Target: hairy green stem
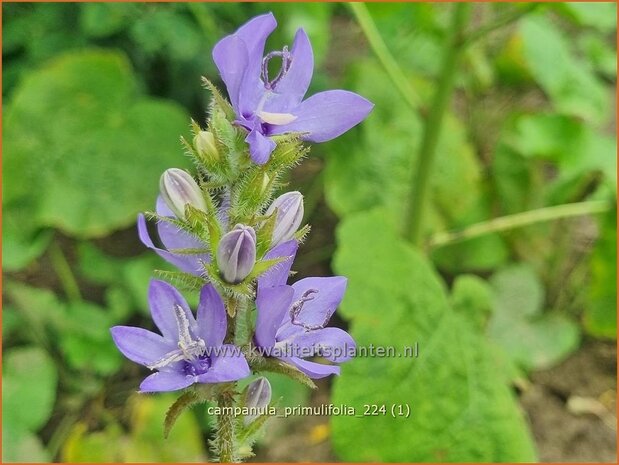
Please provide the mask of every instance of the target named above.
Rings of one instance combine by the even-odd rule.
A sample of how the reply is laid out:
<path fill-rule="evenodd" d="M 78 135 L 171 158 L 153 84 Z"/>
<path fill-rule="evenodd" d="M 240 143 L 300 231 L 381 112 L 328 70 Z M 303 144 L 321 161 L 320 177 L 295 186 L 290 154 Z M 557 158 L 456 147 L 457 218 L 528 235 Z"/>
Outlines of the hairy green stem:
<path fill-rule="evenodd" d="M 226 407 L 234 407 L 234 395 L 233 391 L 225 389 L 217 397 L 218 406 L 221 412 L 217 418 L 217 423 L 216 434 L 214 444 L 218 457 L 219 463 L 233 463 L 238 461 L 234 450 L 235 446 L 234 416 L 226 412 Z"/>
<path fill-rule="evenodd" d="M 445 232 L 441 232 L 434 235 L 429 242 L 430 248 L 438 248 L 447 245 L 475 238 L 484 235 L 522 227 L 537 223 L 578 216 L 602 213 L 610 210 L 613 206 L 610 202 L 604 201 L 588 201 L 541 208 L 525 212 L 505 216 L 472 225 L 459 231 Z"/>
<path fill-rule="evenodd" d="M 421 104 L 420 99 L 414 91 L 409 82 L 406 76 L 389 50 L 381 36 L 365 4 L 363 3 L 348 3 L 349 6 L 368 41 L 374 53 L 379 60 L 393 83 L 411 108 L 415 110 L 419 108 Z"/>
<path fill-rule="evenodd" d="M 453 6 L 454 10 L 451 24 L 449 28 L 450 33 L 445 42 L 441 70 L 436 90 L 425 126 L 416 164 L 412 173 L 410 197 L 405 214 L 404 227 L 404 236 L 413 244 L 419 246 L 421 243 L 425 205 L 437 146 L 444 116 L 449 106 L 454 88 L 457 67 L 464 50 L 462 36 L 472 5 L 465 3 L 458 3 Z"/>
<path fill-rule="evenodd" d="M 68 261 L 58 243 L 55 240 L 50 247 L 50 257 L 52 265 L 60 281 L 66 296 L 71 302 L 78 302 L 82 300 L 82 297 L 80 293 L 79 286 Z"/>
<path fill-rule="evenodd" d="M 251 329 L 251 308 L 247 299 L 239 299 L 238 301 L 236 313 L 234 320 L 235 321 L 234 340 L 235 345 L 242 346 L 248 343 L 252 333 Z"/>

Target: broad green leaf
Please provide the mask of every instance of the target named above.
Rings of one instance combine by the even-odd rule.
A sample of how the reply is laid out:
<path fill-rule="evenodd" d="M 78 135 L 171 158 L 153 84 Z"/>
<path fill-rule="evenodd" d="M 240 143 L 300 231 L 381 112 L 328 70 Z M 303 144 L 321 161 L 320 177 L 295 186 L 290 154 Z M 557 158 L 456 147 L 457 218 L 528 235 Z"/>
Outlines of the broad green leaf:
<path fill-rule="evenodd" d="M 49 453 L 45 449 L 40 439 L 34 434 L 28 431 L 19 429 L 15 429 L 15 425 L 8 424 L 3 422 L 2 435 L 2 463 L 45 463 L 50 461 Z"/>
<path fill-rule="evenodd" d="M 175 11 L 171 8 L 151 8 L 147 5 L 142 5 L 142 14 L 133 22 L 130 32 L 131 37 L 140 47 L 143 52 L 154 56 L 163 52 L 174 60 L 189 60 L 196 57 L 201 51 L 201 37 L 196 25 L 187 16 Z M 144 14 L 144 6 L 149 9 Z"/>
<path fill-rule="evenodd" d="M 592 27 L 603 33 L 607 33 L 615 31 L 617 27 L 617 5 L 613 2 L 565 2 L 560 5 L 566 10 L 582 25 Z"/>
<path fill-rule="evenodd" d="M 4 203 L 2 209 L 3 217 L 2 240 L 2 266 L 5 271 L 17 271 L 27 266 L 44 252 L 49 244 L 53 234 L 50 230 L 40 230 L 36 225 L 34 219 L 30 213 L 30 205 L 19 202 L 15 202 L 9 205 Z"/>
<path fill-rule="evenodd" d="M 28 202 L 33 207 L 27 212 L 39 226 L 57 227 L 70 234 L 82 237 L 102 236 L 113 230 L 131 225 L 139 211 L 151 208 L 157 193 L 157 179 L 165 168 L 183 161 L 177 137 L 187 129 L 185 112 L 173 103 L 140 96 L 134 76 L 127 59 L 119 53 L 99 50 L 86 50 L 59 56 L 42 68 L 29 74 L 15 91 L 5 111 L 3 168 L 5 177 L 4 195 L 6 202 Z"/>
<path fill-rule="evenodd" d="M 451 304 L 454 310 L 481 330 L 484 326 L 492 310 L 492 290 L 488 282 L 478 276 L 465 274 L 457 277 L 453 285 L 451 296 Z"/>
<path fill-rule="evenodd" d="M 71 303 L 62 302 L 49 290 L 35 288 L 11 282 L 7 289 L 7 293 L 18 312 L 23 316 L 23 320 L 37 336 L 47 339 L 50 344 L 54 344 L 61 352 L 67 365 L 77 371 L 86 372 L 94 372 L 105 375 L 115 372 L 122 364 L 122 357 L 112 342 L 109 331 L 110 327 L 119 322 L 124 315 L 116 313 L 117 309 L 107 309 L 86 301 Z"/>
<path fill-rule="evenodd" d="M 580 342 L 580 332 L 577 325 L 566 316 L 550 312 L 542 312 L 545 297 L 543 286 L 533 269 L 529 265 L 520 264 L 503 268 L 493 275 L 491 282 L 493 289 L 493 313 L 488 326 L 488 334 L 516 365 L 526 370 L 547 368 L 559 362 L 576 349 Z"/>
<path fill-rule="evenodd" d="M 37 347 L 21 347 L 8 350 L 3 356 L 3 393 L 2 397 L 3 411 L 3 425 L 8 425 L 13 431 L 27 431 L 34 432 L 41 428 L 47 421 L 52 412 L 56 396 L 57 373 L 53 361 L 46 352 Z M 4 444 L 4 447 L 11 447 L 11 444 Z"/>
<path fill-rule="evenodd" d="M 386 405 L 389 413 L 391 404 L 407 404 L 411 410 L 409 418 L 392 418 L 391 414 L 359 418 L 340 416 L 332 418 L 333 446 L 340 459 L 347 461 L 447 461 L 481 462 L 533 461 L 535 457 L 532 441 L 504 374 L 482 334 L 465 317 L 451 310 L 443 284 L 426 260 L 408 245 L 402 242 L 389 226 L 391 222 L 386 214 L 380 210 L 348 216 L 340 226 L 337 235 L 339 247 L 335 259 L 335 270 L 349 279 L 348 289 L 340 311 L 351 320 L 350 331 L 359 346 L 393 346 L 400 351 L 418 341 L 420 353 L 418 358 L 358 357 L 343 365 L 341 376 L 334 380 L 333 403 L 355 406 L 358 414 L 364 413 L 364 404 Z"/>
<path fill-rule="evenodd" d="M 569 41 L 553 22 L 544 16 L 532 15 L 523 19 L 519 24 L 519 29 L 522 36 L 524 48 L 524 56 L 531 73 L 542 88 L 549 96 L 558 110 L 582 117 L 597 124 L 604 123 L 609 116 L 608 93 L 603 84 L 595 75 L 586 62 L 578 59 L 571 49 Z"/>
<path fill-rule="evenodd" d="M 616 261 L 617 249 L 616 209 L 612 214 L 608 214 L 601 223 L 601 234 L 596 244 L 590 260 L 591 271 L 590 284 L 588 290 L 588 298 L 584 315 L 584 322 L 586 330 L 595 336 L 609 338 L 616 338 L 617 329 L 617 311 L 616 307 L 617 297 L 617 265 Z"/>
<path fill-rule="evenodd" d="M 85 3 L 80 6 L 80 26 L 86 35 L 95 38 L 110 36 L 119 32 L 126 28 L 134 18 L 140 14 L 140 6 L 132 3 Z"/>

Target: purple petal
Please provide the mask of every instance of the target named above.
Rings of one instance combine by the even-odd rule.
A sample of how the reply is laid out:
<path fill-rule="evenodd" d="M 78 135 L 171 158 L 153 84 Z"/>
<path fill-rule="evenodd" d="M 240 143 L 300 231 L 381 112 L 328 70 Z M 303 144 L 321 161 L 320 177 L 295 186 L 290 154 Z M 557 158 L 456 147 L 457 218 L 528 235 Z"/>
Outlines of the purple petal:
<path fill-rule="evenodd" d="M 313 348 L 316 354 L 324 358 L 333 362 L 340 363 L 344 362 L 352 358 L 356 344 L 350 335 L 342 329 L 336 328 L 325 328 L 319 330 L 304 332 L 298 334 L 285 342 L 291 345 L 295 348 Z"/>
<path fill-rule="evenodd" d="M 279 341 L 287 340 L 304 332 L 308 329 L 316 330 L 325 326 L 341 301 L 346 287 L 347 281 L 346 277 L 330 277 L 326 278 L 306 278 L 301 280 L 294 284 L 295 294 L 293 298 L 293 302 L 298 302 L 303 300 L 303 295 L 306 295 L 305 301 L 302 306 L 301 310 L 296 314 L 294 325 L 291 317 L 287 318 L 278 331 L 276 338 Z"/>
<path fill-rule="evenodd" d="M 274 266 L 258 278 L 258 288 L 273 287 L 286 284 L 298 247 L 298 242 L 295 240 L 291 240 L 278 245 L 270 250 L 265 254 L 264 259 L 271 259 L 284 257 L 288 257 L 287 259 Z"/>
<path fill-rule="evenodd" d="M 216 44 L 213 50 L 212 55 L 214 61 L 226 86 L 230 100 L 234 108 L 238 110 L 239 91 L 249 60 L 247 44 L 241 38 L 236 35 L 231 35 L 225 37 Z"/>
<path fill-rule="evenodd" d="M 167 249 L 206 249 L 207 245 L 192 235 L 165 221 L 159 221 L 157 225 L 158 233 L 160 240 Z M 158 215 L 168 217 L 176 218 L 160 195 L 158 196 L 156 206 L 156 211 Z"/>
<path fill-rule="evenodd" d="M 227 329 L 227 317 L 225 307 L 222 299 L 213 286 L 209 284 L 202 287 L 197 313 L 197 323 L 199 335 L 205 342 L 207 347 L 215 347 L 223 344 Z"/>
<path fill-rule="evenodd" d="M 282 360 L 293 365 L 312 379 L 319 379 L 333 374 L 340 375 L 340 366 L 326 365 L 314 362 L 307 361 L 297 357 L 288 357 L 286 358 L 282 358 Z"/>
<path fill-rule="evenodd" d="M 176 288 L 169 284 L 163 281 L 152 279 L 150 283 L 148 294 L 148 299 L 153 320 L 166 340 L 170 341 L 176 344 L 179 339 L 179 330 L 175 310 L 175 305 L 179 305 L 184 310 L 190 325 L 190 329 L 195 333 L 197 326 L 193 315 L 186 301 Z"/>
<path fill-rule="evenodd" d="M 149 392 L 162 392 L 179 390 L 189 386 L 195 382 L 196 382 L 196 377 L 188 376 L 178 372 L 157 372 L 152 374 L 143 380 L 140 386 L 140 392 L 146 393 Z"/>
<path fill-rule="evenodd" d="M 185 255 L 175 254 L 166 250 L 156 247 L 149 235 L 146 222 L 144 215 L 140 214 L 137 221 L 139 238 L 145 246 L 153 250 L 161 257 L 165 260 L 178 268 L 182 271 L 198 276 L 202 276 L 204 274 L 203 263 L 208 263 L 210 259 L 208 254 Z"/>
<path fill-rule="evenodd" d="M 300 104 L 309 86 L 313 74 L 314 62 L 312 47 L 305 31 L 302 28 L 297 31 L 291 52 L 291 63 L 288 71 L 275 86 L 274 93 L 270 98 L 266 104 L 264 110 L 277 113 L 288 113 L 290 109 L 293 109 Z"/>
<path fill-rule="evenodd" d="M 261 67 L 266 40 L 277 24 L 273 15 L 269 13 L 254 18 L 242 26 L 233 34 L 226 37 L 216 44 L 213 50 L 213 58 L 227 87 L 231 102 L 239 115 L 253 111 L 261 94 L 264 93 L 264 87 L 260 80 Z"/>
<path fill-rule="evenodd" d="M 175 349 L 175 346 L 167 341 L 161 336 L 145 329 L 141 328 L 125 326 L 115 326 L 110 329 L 112 337 L 116 345 L 122 354 L 130 360 L 143 365 L 148 365 L 160 359 L 169 352 Z"/>
<path fill-rule="evenodd" d="M 209 383 L 228 382 L 238 380 L 246 377 L 250 375 L 251 371 L 244 356 L 240 352 L 239 348 L 230 344 L 219 346 L 218 350 L 223 352 L 227 355 L 219 355 L 212 358 L 212 365 L 206 374 L 198 376 L 198 381 L 202 383 Z"/>
<path fill-rule="evenodd" d="M 250 155 L 253 162 L 259 165 L 263 165 L 268 161 L 270 156 L 276 145 L 274 141 L 262 134 L 258 128 L 254 128 L 248 135 L 245 140 L 250 145 Z"/>
<path fill-rule="evenodd" d="M 257 316 L 255 338 L 257 345 L 265 348 L 269 348 L 275 346 L 275 336 L 283 321 L 286 313 L 290 308 L 294 291 L 292 287 L 286 285 L 259 289 L 256 301 L 257 311 Z"/>
<path fill-rule="evenodd" d="M 270 127 L 270 135 L 281 134 L 287 132 L 298 132 L 307 133 L 304 139 L 313 142 L 322 142 L 330 140 L 344 133 L 362 121 L 372 110 L 373 104 L 364 98 L 352 92 L 341 90 L 332 90 L 316 94 L 304 101 L 295 109 L 290 112 L 298 118 L 293 122 L 286 125 Z"/>

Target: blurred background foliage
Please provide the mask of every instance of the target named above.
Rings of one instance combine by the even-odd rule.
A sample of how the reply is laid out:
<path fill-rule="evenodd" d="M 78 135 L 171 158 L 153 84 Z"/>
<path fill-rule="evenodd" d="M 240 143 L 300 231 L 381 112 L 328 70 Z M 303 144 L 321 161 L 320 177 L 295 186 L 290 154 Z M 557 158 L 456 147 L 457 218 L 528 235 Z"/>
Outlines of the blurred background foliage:
<path fill-rule="evenodd" d="M 275 422 L 258 449 L 259 460 L 446 461 L 614 460 L 613 383 L 593 380 L 587 393 L 568 384 L 561 408 L 568 409 L 575 393 L 595 406 L 583 411 L 601 418 L 587 434 L 610 439 L 585 444 L 579 455 L 547 442 L 536 416 L 547 404 L 526 401 L 538 379 L 592 347 L 613 347 L 616 336 L 616 5 L 612 3 L 518 4 L 476 4 L 466 29 L 471 34 L 499 21 L 500 26 L 477 38 L 465 51 L 438 143 L 421 250 L 415 250 L 399 237 L 429 106 L 437 86 L 452 4 L 367 4 L 370 16 L 409 89 L 408 100 L 372 48 L 350 8 L 342 4 L 221 4 L 46 3 L 3 5 L 3 384 L 3 461 L 205 461 L 210 425 L 203 405 L 181 418 L 169 439 L 163 442 L 161 421 L 173 396 L 135 396 L 141 369 L 123 359 L 111 343 L 108 328 L 116 323 L 143 325 L 147 320 L 146 288 L 153 269 L 166 267 L 137 241 L 134 225 L 137 213 L 153 207 L 160 173 L 169 166 L 187 166 L 178 139 L 188 133 L 189 116 L 203 123 L 209 95 L 200 85 L 200 76 L 219 77 L 209 54 L 216 41 L 259 12 L 273 11 L 281 25 L 269 40 L 273 49 L 290 42 L 297 27 L 305 27 L 314 45 L 316 67 L 310 93 L 333 87 L 351 89 L 377 105 L 367 121 L 338 140 L 312 148 L 311 158 L 291 174 L 290 185 L 306 194 L 306 220 L 315 227 L 296 264 L 300 275 L 339 273 L 350 277 L 338 324 L 348 328 L 359 343 L 400 347 L 420 343 L 420 359 L 359 358 L 343 366 L 342 376 L 313 394 L 283 378 L 270 378 L 283 405 L 330 403 L 352 405 L 406 403 L 412 407 L 411 418 L 296 418 Z M 558 423 L 568 441 L 574 408 Z M 484 234 L 452 234 L 480 223 Z M 507 217 L 507 228 L 497 228 L 489 219 Z M 554 217 L 552 206 L 577 205 Z M 511 216 L 526 212 L 522 225 Z"/>

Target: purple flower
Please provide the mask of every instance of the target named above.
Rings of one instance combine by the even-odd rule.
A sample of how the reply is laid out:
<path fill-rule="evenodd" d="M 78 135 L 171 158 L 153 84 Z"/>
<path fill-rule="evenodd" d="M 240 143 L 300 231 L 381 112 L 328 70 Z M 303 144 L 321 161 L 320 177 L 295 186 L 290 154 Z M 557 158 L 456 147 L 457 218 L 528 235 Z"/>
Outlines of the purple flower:
<path fill-rule="evenodd" d="M 295 366 L 311 378 L 320 378 L 333 374 L 339 374 L 340 370 L 339 366 L 327 365 L 309 361 L 305 359 L 314 355 L 319 355 L 335 363 L 341 363 L 350 359 L 356 344 L 351 336 L 341 329 L 325 327 L 341 301 L 347 284 L 345 277 L 308 278 L 302 279 L 291 286 L 283 285 L 272 287 L 259 287 L 256 302 L 258 312 L 254 339 L 257 346 L 265 352 Z"/>
<path fill-rule="evenodd" d="M 249 131 L 245 140 L 249 143 L 251 159 L 258 164 L 266 164 L 276 144 L 269 136 L 292 132 L 303 133 L 302 139 L 313 142 L 324 142 L 339 136 L 363 120 L 373 108 L 373 104 L 357 94 L 342 90 L 334 90 L 318 93 L 303 101 L 313 74 L 313 50 L 304 29 L 297 30 L 291 52 L 285 47 L 280 51 L 273 51 L 263 56 L 266 39 L 278 24 L 270 12 L 254 18 L 239 28 L 235 33 L 224 38 L 216 44 L 213 50 L 213 59 L 227 88 L 229 96 L 237 117 L 237 123 Z M 276 56 L 281 62 L 280 70 L 273 77 L 268 73 L 269 63 Z"/>
<path fill-rule="evenodd" d="M 195 319 L 185 300 L 174 287 L 162 281 L 152 280 L 149 289 L 149 301 L 152 317 L 162 335 L 141 328 L 124 326 L 118 326 L 111 328 L 112 337 L 119 350 L 129 359 L 157 372 L 144 379 L 140 386 L 140 392 L 176 391 L 196 383 L 214 383 L 235 381 L 250 375 L 250 369 L 245 358 L 234 345 L 223 345 L 227 329 L 226 313 L 222 299 L 211 285 L 206 285 L 202 288 L 196 317 Z"/>
<path fill-rule="evenodd" d="M 148 232 L 146 220 L 143 214 L 138 215 L 138 231 L 140 240 L 144 245 L 153 250 L 165 260 L 185 272 L 198 276 L 204 275 L 204 263 L 210 263 L 210 255 L 206 252 L 208 245 L 204 243 L 194 236 L 165 221 L 158 222 L 157 229 L 159 237 L 165 248 L 166 249 L 159 248 L 155 246 Z M 161 216 L 165 217 L 178 218 L 166 204 L 162 197 L 158 197 L 156 205 L 156 213 Z M 190 249 L 198 253 L 183 253 L 180 249 Z M 198 251 L 204 250 L 203 254 Z"/>

